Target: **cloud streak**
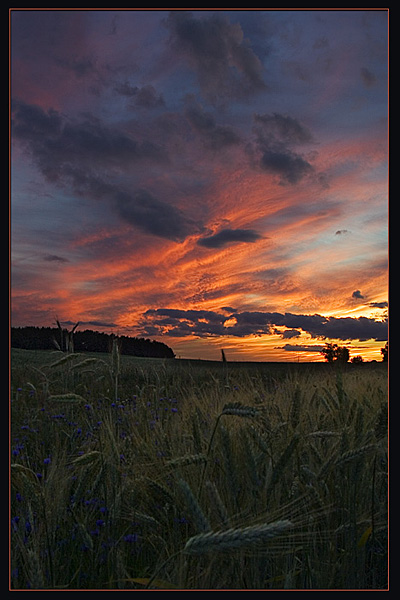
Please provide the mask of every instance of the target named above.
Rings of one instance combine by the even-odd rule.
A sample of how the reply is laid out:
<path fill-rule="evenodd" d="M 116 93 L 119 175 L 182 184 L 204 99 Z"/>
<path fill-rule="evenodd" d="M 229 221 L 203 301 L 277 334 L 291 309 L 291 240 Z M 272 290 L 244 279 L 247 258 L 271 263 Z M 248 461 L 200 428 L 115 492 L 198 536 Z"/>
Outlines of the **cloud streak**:
<path fill-rule="evenodd" d="M 219 248 L 236 243 L 253 243 L 262 238 L 262 236 L 255 231 L 250 229 L 231 229 L 224 229 L 215 234 L 201 238 L 198 242 L 199 245 L 208 248 Z"/>
<path fill-rule="evenodd" d="M 156 331 L 160 334 L 179 337 L 189 335 L 201 337 L 214 336 L 235 336 L 239 337 L 269 335 L 275 333 L 274 327 L 288 327 L 289 334 L 283 334 L 283 338 L 298 336 L 295 330 L 301 330 L 316 339 L 358 340 L 363 341 L 369 340 L 384 341 L 388 339 L 387 322 L 364 317 L 353 318 L 349 317 L 338 318 L 322 316 L 318 314 L 312 315 L 255 311 L 235 312 L 227 315 L 216 311 L 171 309 L 149 309 L 144 315 L 145 319 L 141 325 L 145 331 Z"/>

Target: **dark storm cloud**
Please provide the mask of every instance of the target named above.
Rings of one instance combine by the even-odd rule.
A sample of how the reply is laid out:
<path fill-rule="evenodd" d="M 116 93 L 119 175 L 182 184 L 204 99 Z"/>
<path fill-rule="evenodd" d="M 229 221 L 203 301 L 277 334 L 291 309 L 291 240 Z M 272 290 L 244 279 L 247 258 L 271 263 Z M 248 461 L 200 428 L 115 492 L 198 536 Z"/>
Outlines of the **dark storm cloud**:
<path fill-rule="evenodd" d="M 256 159 L 262 169 L 279 176 L 282 184 L 295 184 L 305 177 L 313 173 L 313 166 L 301 154 L 293 150 L 293 147 L 312 142 L 312 136 L 308 129 L 297 120 L 289 116 L 275 113 L 254 116 L 255 125 L 253 129 L 256 137 Z"/>
<path fill-rule="evenodd" d="M 150 193 L 145 190 L 139 190 L 131 194 L 119 192 L 116 196 L 117 210 L 122 218 L 127 222 L 140 228 L 147 233 L 160 237 L 176 241 L 180 241 L 199 227 L 195 223 L 187 219 L 181 211 L 175 207 L 154 197 Z"/>
<path fill-rule="evenodd" d="M 216 323 L 220 323 L 226 320 L 226 316 L 220 314 L 214 311 L 200 310 L 191 310 L 175 309 L 163 308 L 161 309 L 150 309 L 144 314 L 149 315 L 159 315 L 169 317 L 173 319 L 184 319 L 189 320 L 195 322 L 204 319 L 210 322 Z"/>
<path fill-rule="evenodd" d="M 262 168 L 281 177 L 281 181 L 290 184 L 296 184 L 304 177 L 312 172 L 313 170 L 312 166 L 300 156 L 287 150 L 283 152 L 265 148 L 262 155 L 260 163 Z"/>
<path fill-rule="evenodd" d="M 301 332 L 295 329 L 290 329 L 283 331 L 282 336 L 283 339 L 290 339 L 294 337 L 299 337 L 301 334 Z"/>
<path fill-rule="evenodd" d="M 150 330 L 156 330 L 158 335 L 162 332 L 165 335 L 176 337 L 183 337 L 189 335 L 194 335 L 200 337 L 206 337 L 212 335 L 216 335 L 220 336 L 225 334 L 225 328 L 223 324 L 227 319 L 226 315 L 222 315 L 213 311 L 199 310 L 190 310 L 170 309 L 167 308 L 163 309 L 150 309 L 144 314 L 145 320 L 141 324 L 148 336 Z M 150 323 L 146 321 L 150 317 Z"/>
<path fill-rule="evenodd" d="M 158 93 L 153 85 L 146 85 L 140 88 L 136 86 L 132 86 L 129 82 L 125 82 L 118 85 L 113 89 L 120 95 L 130 98 L 133 106 L 140 108 L 154 108 L 164 106 L 165 104 L 162 94 Z"/>
<path fill-rule="evenodd" d="M 209 248 L 220 248 L 233 243 L 253 243 L 263 237 L 253 230 L 249 229 L 228 229 L 230 228 L 221 230 L 218 234 L 201 238 L 198 242 L 199 245 Z"/>
<path fill-rule="evenodd" d="M 85 77 L 92 74 L 92 73 L 96 73 L 96 67 L 95 60 L 90 57 L 75 58 L 56 58 L 55 63 L 64 68 L 73 72 L 78 79 Z"/>
<path fill-rule="evenodd" d="M 14 137 L 24 143 L 42 172 L 50 181 L 57 181 L 66 172 L 70 172 L 74 168 L 80 168 L 85 167 L 92 170 L 100 167 L 106 169 L 117 166 L 130 166 L 144 160 L 158 163 L 167 161 L 167 155 L 163 148 L 147 140 L 136 139 L 114 128 L 104 125 L 99 119 L 88 116 L 81 122 L 71 122 L 64 119 L 58 112 L 53 110 L 45 111 L 41 108 L 16 101 L 13 105 L 12 133 Z"/>
<path fill-rule="evenodd" d="M 315 346 L 309 345 L 303 345 L 297 344 L 299 345 L 293 344 L 295 345 L 289 344 L 285 344 L 284 346 L 280 347 L 275 347 L 285 351 L 294 352 L 320 352 L 323 350 L 324 346 L 316 345 Z"/>
<path fill-rule="evenodd" d="M 370 302 L 369 305 L 370 307 L 383 309 L 388 307 L 388 302 L 386 301 L 382 302 Z"/>
<path fill-rule="evenodd" d="M 278 144 L 291 145 L 308 143 L 312 141 L 312 134 L 307 128 L 300 124 L 298 120 L 287 115 L 282 115 L 278 113 L 266 114 L 262 115 L 256 114 L 254 118 L 259 136 L 263 139 L 267 140 L 271 143 Z"/>
<path fill-rule="evenodd" d="M 256 311 L 236 312 L 228 315 L 210 311 L 200 311 L 173 309 L 151 309 L 144 314 L 144 321 L 140 324 L 147 333 L 149 328 L 158 331 L 158 335 L 183 336 L 189 334 L 199 337 L 203 337 L 217 335 L 242 337 L 252 335 L 260 335 L 276 333 L 275 327 L 286 327 L 292 331 L 300 329 L 314 338 L 323 339 L 336 339 L 345 340 L 356 339 L 362 341 L 373 339 L 379 341 L 386 341 L 388 334 L 387 321 L 378 321 L 365 317 L 353 318 L 349 317 L 345 318 L 325 317 L 321 315 L 307 315 Z M 284 337 L 293 337 L 290 334 Z"/>
<path fill-rule="evenodd" d="M 355 290 L 352 294 L 352 298 L 359 299 L 364 299 L 364 296 L 362 295 L 360 290 Z"/>
<path fill-rule="evenodd" d="M 201 233 L 201 227 L 185 217 L 183 213 L 171 203 L 155 197 L 144 189 L 127 191 L 120 182 L 109 177 L 113 173 L 113 169 L 133 168 L 145 161 L 156 164 L 166 164 L 167 156 L 163 148 L 147 140 L 137 140 L 118 130 L 104 125 L 97 119 L 87 117 L 84 121 L 76 123 L 66 122 L 57 111 L 45 111 L 40 108 L 16 102 L 14 106 L 13 127 L 13 136 L 24 144 L 44 176 L 50 181 L 58 185 L 72 190 L 77 195 L 87 197 L 97 201 L 102 200 L 126 222 L 150 234 L 179 242 L 192 232 Z"/>
<path fill-rule="evenodd" d="M 201 135 L 205 145 L 213 149 L 220 149 L 227 146 L 237 145 L 241 142 L 241 138 L 231 127 L 227 126 L 218 125 L 211 113 L 207 112 L 196 102 L 192 99 L 188 99 L 185 111 L 185 115 L 194 130 Z"/>
<path fill-rule="evenodd" d="M 166 24 L 170 32 L 170 43 L 174 49 L 193 66 L 196 72 L 202 93 L 211 103 L 232 98 L 245 98 L 266 88 L 263 78 L 263 70 L 262 63 L 253 51 L 248 41 L 244 37 L 240 24 L 232 24 L 219 15 L 215 15 L 198 18 L 194 17 L 192 13 L 184 11 L 174 11 L 169 14 Z"/>
<path fill-rule="evenodd" d="M 45 255 L 43 258 L 46 262 L 63 263 L 69 262 L 69 260 L 63 257 L 56 255 L 50 254 L 52 255 Z"/>

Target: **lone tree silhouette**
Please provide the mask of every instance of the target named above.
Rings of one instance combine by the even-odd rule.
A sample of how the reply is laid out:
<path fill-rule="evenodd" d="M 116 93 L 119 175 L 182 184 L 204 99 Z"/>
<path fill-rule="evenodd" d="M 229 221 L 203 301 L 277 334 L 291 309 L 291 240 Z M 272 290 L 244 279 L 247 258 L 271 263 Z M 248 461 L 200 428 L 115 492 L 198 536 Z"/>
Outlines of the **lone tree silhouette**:
<path fill-rule="evenodd" d="M 349 351 L 347 347 L 342 347 L 335 344 L 327 343 L 323 349 L 321 350 L 321 354 L 323 354 L 327 362 L 336 362 L 347 363 L 349 360 Z"/>

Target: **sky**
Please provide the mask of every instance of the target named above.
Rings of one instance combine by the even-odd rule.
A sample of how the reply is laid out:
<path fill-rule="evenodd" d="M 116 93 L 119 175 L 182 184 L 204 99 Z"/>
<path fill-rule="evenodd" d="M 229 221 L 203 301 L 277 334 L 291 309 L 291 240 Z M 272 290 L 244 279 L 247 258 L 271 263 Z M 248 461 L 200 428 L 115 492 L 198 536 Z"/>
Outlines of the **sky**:
<path fill-rule="evenodd" d="M 245 10 L 192 10 L 10 9 L 10 141 L 11 325 L 55 326 L 56 318 L 67 326 L 80 322 L 79 328 L 154 339 L 168 344 L 178 357 L 221 360 L 221 348 L 229 361 L 321 361 L 326 342 L 349 347 L 350 356 L 380 360 L 387 336 L 388 290 L 388 10 Z"/>

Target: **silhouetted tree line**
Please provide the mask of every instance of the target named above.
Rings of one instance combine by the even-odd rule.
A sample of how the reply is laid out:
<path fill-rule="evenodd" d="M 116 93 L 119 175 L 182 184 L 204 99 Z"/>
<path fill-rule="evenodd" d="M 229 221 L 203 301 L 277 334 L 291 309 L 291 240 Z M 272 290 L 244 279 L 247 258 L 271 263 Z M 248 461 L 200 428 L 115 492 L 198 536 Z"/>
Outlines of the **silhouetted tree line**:
<path fill-rule="evenodd" d="M 349 351 L 347 347 L 338 346 L 337 344 L 327 343 L 323 349 L 321 350 L 321 354 L 323 354 L 327 362 L 348 363 L 350 356 Z M 385 347 L 380 350 L 382 357 L 383 362 L 388 362 L 388 342 L 386 342 Z M 351 362 L 355 364 L 359 364 L 363 362 L 362 356 L 358 355 L 351 358 Z"/>
<path fill-rule="evenodd" d="M 163 343 L 148 339 L 125 336 L 118 336 L 90 330 L 73 331 L 73 351 L 78 352 L 110 352 L 112 345 L 112 341 L 116 336 L 118 338 L 122 354 L 142 357 L 171 358 L 175 357 L 174 353 L 170 347 Z M 68 349 L 62 346 L 62 340 L 59 328 L 27 326 L 25 327 L 11 327 L 11 346 L 15 348 L 38 350 L 53 350 L 57 348 L 64 350 Z"/>

